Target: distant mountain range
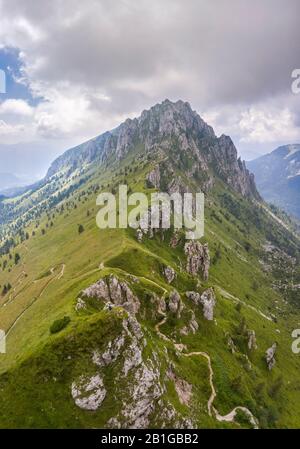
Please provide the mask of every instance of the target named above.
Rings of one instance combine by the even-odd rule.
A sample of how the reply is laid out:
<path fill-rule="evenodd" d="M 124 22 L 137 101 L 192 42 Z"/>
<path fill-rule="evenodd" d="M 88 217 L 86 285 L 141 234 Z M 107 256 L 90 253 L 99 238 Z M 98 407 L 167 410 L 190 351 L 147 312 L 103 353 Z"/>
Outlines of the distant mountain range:
<path fill-rule="evenodd" d="M 272 203 L 300 219 L 300 144 L 289 145 L 281 146 L 272 152 L 247 163 L 248 169 L 254 173 L 257 187 L 260 193 L 266 201 Z"/>
<path fill-rule="evenodd" d="M 16 175 L 9 173 L 0 173 L 0 192 L 6 189 L 22 184 L 22 182 Z"/>
<path fill-rule="evenodd" d="M 0 173 L 0 197 L 12 197 L 18 195 L 22 193 L 31 187 L 32 183 L 31 179 L 27 178 L 22 178 L 12 173 Z"/>

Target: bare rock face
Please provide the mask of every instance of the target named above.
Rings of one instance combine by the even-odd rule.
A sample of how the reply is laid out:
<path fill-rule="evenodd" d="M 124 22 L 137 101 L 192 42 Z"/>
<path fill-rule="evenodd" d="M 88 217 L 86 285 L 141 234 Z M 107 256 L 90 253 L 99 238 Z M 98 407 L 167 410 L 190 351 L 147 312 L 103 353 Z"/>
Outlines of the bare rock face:
<path fill-rule="evenodd" d="M 203 306 L 203 311 L 204 317 L 208 320 L 213 320 L 213 314 L 216 301 L 214 292 L 212 288 L 207 289 L 209 290 L 204 291 L 202 295 L 201 296 L 200 301 Z"/>
<path fill-rule="evenodd" d="M 197 292 L 192 291 L 186 292 L 186 294 L 187 298 L 191 300 L 197 305 L 202 305 L 204 317 L 208 320 L 213 320 L 214 315 L 213 317 L 214 308 L 216 304 L 216 300 L 214 292 L 212 288 L 205 290 L 201 295 Z"/>
<path fill-rule="evenodd" d="M 149 186 L 158 189 L 160 188 L 160 170 L 159 165 L 155 165 L 157 166 L 148 174 L 147 178 L 147 182 Z"/>
<path fill-rule="evenodd" d="M 121 306 L 130 313 L 134 314 L 138 312 L 140 304 L 138 299 L 133 293 L 129 287 L 126 282 L 118 280 L 114 275 L 110 275 L 109 277 L 101 279 L 97 282 L 93 284 L 83 291 L 82 295 L 88 298 L 94 298 L 101 299 L 107 303 L 109 302 L 114 305 Z"/>
<path fill-rule="evenodd" d="M 192 110 L 189 104 L 180 100 L 174 103 L 166 99 L 163 103 L 155 105 L 149 111 L 143 111 L 141 116 L 132 120 L 128 119 L 115 129 L 107 132 L 65 153 L 53 162 L 46 176 L 47 180 L 62 170 L 69 170 L 70 173 L 88 163 L 95 162 L 104 162 L 113 157 L 117 160 L 121 160 L 132 150 L 136 148 L 138 142 L 144 146 L 146 152 L 153 155 L 156 151 L 168 158 L 167 165 L 175 164 L 175 167 L 184 168 L 187 176 L 201 175 L 201 190 L 206 191 L 210 189 L 217 177 L 223 179 L 241 195 L 260 198 L 255 186 L 253 175 L 248 172 L 244 163 L 237 156 L 237 151 L 231 139 L 224 135 L 218 138 L 211 127 L 206 124 L 196 112 Z M 166 191 L 181 191 L 177 189 L 184 188 L 184 182 L 176 175 L 168 186 Z M 159 186 L 158 169 L 154 169 L 153 173 L 149 174 L 149 180 L 153 186 Z M 189 167 L 183 166 L 181 156 L 188 155 L 192 163 Z M 169 154 L 174 147 L 174 138 L 178 143 L 178 155 L 172 151 L 172 159 Z M 164 167 L 160 167 L 161 177 L 165 177 Z M 215 166 L 214 173 L 210 173 L 209 166 Z"/>
<path fill-rule="evenodd" d="M 107 346 L 106 350 L 102 353 L 97 352 L 99 351 L 94 351 L 92 359 L 94 364 L 95 364 L 100 367 L 103 367 L 108 365 L 115 361 L 119 356 L 120 352 L 123 347 L 125 343 L 125 333 L 122 333 L 121 335 L 117 337 L 114 341 L 110 341 Z"/>
<path fill-rule="evenodd" d="M 94 298 L 103 299 L 107 301 L 110 301 L 110 295 L 108 285 L 105 279 L 100 279 L 99 281 L 94 284 L 93 284 L 83 291 L 83 295 L 88 298 Z"/>
<path fill-rule="evenodd" d="M 257 349 L 256 337 L 255 332 L 254 330 L 248 330 L 248 348 L 250 351 L 253 350 Z"/>
<path fill-rule="evenodd" d="M 76 405 L 80 408 L 86 410 L 97 410 L 101 405 L 106 395 L 106 390 L 104 386 L 103 381 L 100 375 L 98 374 L 88 379 L 81 375 L 80 379 L 76 382 L 72 382 L 71 393 Z"/>
<path fill-rule="evenodd" d="M 258 200 L 260 197 L 255 187 L 254 176 L 247 169 L 244 161 L 237 157 L 237 151 L 230 137 L 223 134 L 217 140 L 217 144 L 213 155 L 217 162 L 219 171 L 228 184 L 232 186 L 234 190 L 246 197 L 255 196 Z"/>
<path fill-rule="evenodd" d="M 187 263 L 186 268 L 187 272 L 194 276 L 196 276 L 201 269 L 202 275 L 204 280 L 208 280 L 210 264 L 210 260 L 209 249 L 207 244 L 202 245 L 199 241 L 191 240 L 185 244 L 184 250 L 187 257 Z"/>
<path fill-rule="evenodd" d="M 148 428 L 150 416 L 155 410 L 157 400 L 162 396 L 164 389 L 160 381 L 160 368 L 158 362 L 157 355 L 153 353 L 153 357 L 143 361 L 142 353 L 145 343 L 143 332 L 137 320 L 132 315 L 123 321 L 123 331 L 110 346 L 106 352 L 110 353 L 113 347 L 115 351 L 114 361 L 122 357 L 124 361 L 123 367 L 115 383 L 120 386 L 121 409 L 117 416 L 113 417 L 108 421 L 107 426 L 111 428 Z M 124 387 L 127 394 L 124 396 Z M 129 371 L 131 374 L 130 379 L 128 375 Z M 127 345 L 123 344 L 126 339 Z M 101 359 L 103 360 L 103 353 Z"/>
<path fill-rule="evenodd" d="M 168 307 L 170 311 L 172 313 L 180 315 L 182 305 L 181 304 L 181 299 L 179 293 L 175 290 L 173 290 L 170 294 L 169 298 Z"/>
<path fill-rule="evenodd" d="M 131 382 L 130 399 L 121 412 L 126 419 L 125 427 L 135 429 L 148 427 L 150 415 L 155 411 L 155 403 L 163 395 L 163 388 L 160 383 L 160 371 L 151 360 L 141 363 L 134 375 L 134 382 Z"/>
<path fill-rule="evenodd" d="M 171 284 L 174 279 L 176 278 L 176 274 L 175 270 L 171 267 L 169 266 L 165 266 L 167 267 L 163 267 L 163 272 L 166 279 L 169 284 Z"/>
<path fill-rule="evenodd" d="M 201 295 L 197 292 L 191 291 L 187 291 L 186 293 L 186 297 L 194 302 L 194 304 L 199 305 L 200 303 L 200 299 Z"/>
<path fill-rule="evenodd" d="M 277 348 L 277 344 L 275 342 L 271 347 L 267 349 L 266 354 L 266 359 L 267 365 L 269 370 L 272 370 L 276 362 L 275 357 L 275 353 Z"/>
<path fill-rule="evenodd" d="M 158 309 L 160 313 L 165 313 L 167 309 L 167 307 L 165 299 L 163 297 L 159 297 L 158 300 Z"/>

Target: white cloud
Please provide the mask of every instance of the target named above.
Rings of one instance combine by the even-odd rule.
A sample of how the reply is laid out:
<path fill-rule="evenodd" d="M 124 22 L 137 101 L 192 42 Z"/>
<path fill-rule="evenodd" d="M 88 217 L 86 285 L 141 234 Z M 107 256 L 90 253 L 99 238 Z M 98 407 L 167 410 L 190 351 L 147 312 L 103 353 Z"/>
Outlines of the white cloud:
<path fill-rule="evenodd" d="M 25 126 L 21 124 L 14 125 L 7 123 L 3 120 L 0 119 L 0 134 L 1 144 L 12 144 L 16 142 L 16 141 L 20 141 L 27 140 L 26 135 Z"/>
<path fill-rule="evenodd" d="M 296 127 L 294 117 L 290 110 L 286 107 L 280 110 L 273 111 L 266 108 L 260 108 L 254 106 L 241 113 L 241 120 L 239 121 L 239 125 L 241 132 L 241 142 L 257 142 L 261 143 L 268 142 L 288 142 L 291 140 L 295 140 L 300 139 L 300 128 Z"/>
<path fill-rule="evenodd" d="M 33 107 L 20 100 L 0 104 L 0 116 L 10 130 L 5 133 L 3 127 L 1 136 L 11 142 L 15 131 L 15 143 L 25 136 L 36 141 L 64 141 L 67 147 L 70 137 L 79 142 L 115 126 L 126 117 L 138 114 L 144 109 L 165 98 L 188 100 L 219 133 L 223 132 L 232 135 L 240 146 L 289 141 L 299 139 L 300 112 L 290 91 L 291 72 L 298 63 L 300 31 L 298 20 L 300 9 L 299 0 L 290 0 L 288 9 L 285 0 L 232 0 L 229 5 L 227 0 L 220 0 L 216 3 L 209 0 L 179 0 L 149 1 L 121 0 L 114 2 L 107 0 L 50 0 L 39 2 L 32 0 L 0 0 L 0 39 L 4 45 L 19 48 L 24 71 L 19 81 L 27 83 L 34 97 L 42 99 Z"/>
<path fill-rule="evenodd" d="M 4 102 L 0 104 L 0 116 L 8 114 L 8 115 L 25 116 L 25 117 L 32 116 L 33 112 L 33 108 L 25 101 L 21 99 L 9 99 L 4 101 Z"/>

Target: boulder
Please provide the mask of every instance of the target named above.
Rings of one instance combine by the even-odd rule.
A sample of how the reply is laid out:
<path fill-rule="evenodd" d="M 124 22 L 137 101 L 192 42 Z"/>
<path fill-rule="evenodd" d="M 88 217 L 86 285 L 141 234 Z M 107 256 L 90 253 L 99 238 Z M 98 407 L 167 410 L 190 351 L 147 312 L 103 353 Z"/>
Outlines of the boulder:
<path fill-rule="evenodd" d="M 187 298 L 191 300 L 197 305 L 202 305 L 204 317 L 208 320 L 213 320 L 213 316 L 214 308 L 216 304 L 216 300 L 214 292 L 212 288 L 210 288 L 206 290 L 201 294 L 197 292 L 191 291 L 187 291 L 186 294 Z"/>
<path fill-rule="evenodd" d="M 277 345 L 276 343 L 272 343 L 274 344 L 269 348 L 266 351 L 266 359 L 267 365 L 269 370 L 272 370 L 276 362 L 275 358 L 276 348 L 277 350 Z"/>
<path fill-rule="evenodd" d="M 175 314 L 179 314 L 181 310 L 181 299 L 179 293 L 175 290 L 173 290 L 170 294 L 169 298 L 168 307 L 170 311 L 171 312 Z"/>
<path fill-rule="evenodd" d="M 216 301 L 214 292 L 212 288 L 210 288 L 203 292 L 201 296 L 200 301 L 203 306 L 203 311 L 204 317 L 208 320 L 213 320 L 214 306 L 215 308 Z"/>
<path fill-rule="evenodd" d="M 255 332 L 254 330 L 248 330 L 248 348 L 250 351 L 253 350 L 257 349 L 256 337 Z"/>
<path fill-rule="evenodd" d="M 169 266 L 165 266 L 164 268 L 163 266 L 163 273 L 168 283 L 171 284 L 174 279 L 176 278 L 176 273 L 174 269 L 173 268 Z"/>

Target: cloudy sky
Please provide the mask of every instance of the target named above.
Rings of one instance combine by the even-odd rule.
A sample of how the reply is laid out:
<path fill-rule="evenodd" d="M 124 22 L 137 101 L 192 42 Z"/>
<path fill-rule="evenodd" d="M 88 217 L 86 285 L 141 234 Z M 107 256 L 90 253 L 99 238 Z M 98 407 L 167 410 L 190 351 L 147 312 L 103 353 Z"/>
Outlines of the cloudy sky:
<path fill-rule="evenodd" d="M 204 119 L 215 128 L 217 134 L 225 133 L 231 135 L 242 157 L 247 160 L 269 151 L 281 144 L 300 142 L 300 95 L 291 93 L 292 70 L 300 67 L 300 0 L 294 0 L 84 0 L 0 0 L 0 68 L 7 72 L 7 94 L 0 94 L 0 172 L 12 172 L 26 178 L 41 177 L 53 158 L 64 150 L 117 125 L 126 118 L 139 115 L 142 110 L 165 99 L 189 101 Z"/>

